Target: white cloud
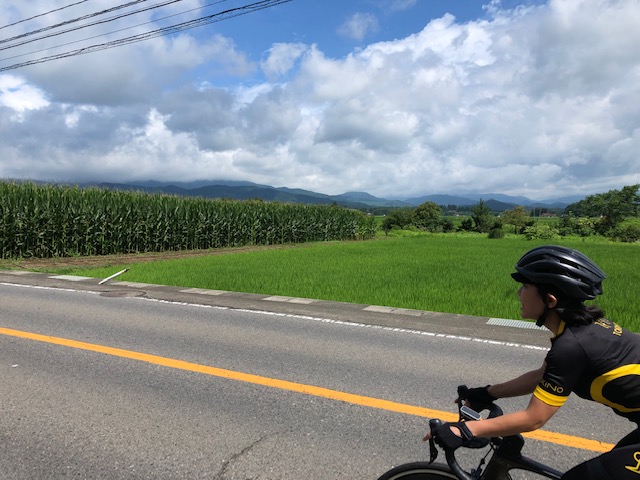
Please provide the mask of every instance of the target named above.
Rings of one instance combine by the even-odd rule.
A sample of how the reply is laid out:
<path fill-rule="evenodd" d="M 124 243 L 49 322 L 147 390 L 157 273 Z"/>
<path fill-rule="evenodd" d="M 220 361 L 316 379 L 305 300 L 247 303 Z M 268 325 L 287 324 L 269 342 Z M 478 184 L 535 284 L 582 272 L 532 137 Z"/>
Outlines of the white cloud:
<path fill-rule="evenodd" d="M 183 69 L 195 68 L 207 63 L 209 68 L 215 68 L 227 74 L 237 76 L 244 76 L 253 72 L 257 68 L 243 53 L 239 51 L 233 41 L 220 35 L 214 35 L 203 42 L 199 42 L 195 37 L 187 34 L 182 34 L 172 38 L 163 37 L 147 44 L 153 55 L 150 64 L 154 69 L 159 67 Z"/>
<path fill-rule="evenodd" d="M 0 76 L 0 177 L 26 176 L 32 178 L 79 181 L 98 178 L 111 181 L 232 179 L 310 189 L 328 194 L 360 189 L 387 198 L 441 192 L 502 192 L 538 198 L 599 192 L 640 182 L 640 112 L 636 107 L 640 101 L 640 15 L 636 0 L 552 0 L 548 4 L 505 11 L 494 1 L 487 19 L 461 23 L 449 15 L 430 21 L 421 31 L 396 40 L 371 44 L 340 58 L 332 58 L 317 45 L 274 43 L 259 65 L 267 78 L 254 77 L 257 64 L 230 39 L 218 35 L 203 39 L 186 35 L 51 63 Z M 364 37 L 376 23 L 364 22 L 348 31 Z M 229 75 L 238 75 L 238 81 L 228 82 Z"/>
<path fill-rule="evenodd" d="M 273 45 L 269 51 L 266 59 L 261 62 L 262 69 L 269 78 L 277 78 L 286 74 L 292 69 L 296 62 L 309 48 L 303 43 L 289 44 L 278 43 Z"/>
<path fill-rule="evenodd" d="M 372 13 L 355 13 L 339 27 L 338 32 L 340 35 L 360 41 L 364 40 L 370 33 L 378 31 L 380 27 L 377 18 Z"/>
<path fill-rule="evenodd" d="M 14 75 L 0 75 L 0 104 L 18 112 L 23 112 L 24 110 L 37 109 L 45 107 L 50 103 L 45 96 L 44 92 L 37 88 L 28 84 L 22 79 Z"/>
<path fill-rule="evenodd" d="M 416 5 L 417 1 L 418 0 L 394 0 L 391 2 L 390 9 L 393 11 L 400 11 L 407 10 L 414 7 Z"/>

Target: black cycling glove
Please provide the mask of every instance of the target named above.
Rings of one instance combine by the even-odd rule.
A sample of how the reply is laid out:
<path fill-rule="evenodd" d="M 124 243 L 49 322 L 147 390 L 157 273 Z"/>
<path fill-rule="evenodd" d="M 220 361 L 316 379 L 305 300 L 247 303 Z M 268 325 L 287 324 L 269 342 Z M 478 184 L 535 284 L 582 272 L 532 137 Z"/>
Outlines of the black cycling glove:
<path fill-rule="evenodd" d="M 451 450 L 455 450 L 460 447 L 465 446 L 470 446 L 475 438 L 466 425 L 462 422 L 458 422 L 456 423 L 445 423 L 438 427 L 433 432 L 433 437 L 436 443 L 445 449 Z M 462 437 L 455 434 L 451 429 L 452 426 L 459 428 Z"/>
<path fill-rule="evenodd" d="M 472 388 L 468 390 L 465 400 L 468 400 L 471 408 L 477 411 L 488 409 L 490 406 L 497 398 L 489 394 L 488 389 L 490 385 L 488 385 L 485 387 Z"/>

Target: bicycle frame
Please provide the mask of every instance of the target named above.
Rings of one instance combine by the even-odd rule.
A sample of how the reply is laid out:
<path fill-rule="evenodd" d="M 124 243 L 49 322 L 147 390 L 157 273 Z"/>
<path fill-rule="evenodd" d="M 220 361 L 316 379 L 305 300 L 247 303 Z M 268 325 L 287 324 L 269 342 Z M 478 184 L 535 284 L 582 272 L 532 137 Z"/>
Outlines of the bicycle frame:
<path fill-rule="evenodd" d="M 522 470 L 534 473 L 542 477 L 559 480 L 564 473 L 520 454 L 524 441 L 520 435 L 503 438 L 500 444 L 493 454 L 486 467 L 479 478 L 482 480 L 510 480 L 509 470 Z"/>
<path fill-rule="evenodd" d="M 557 480 L 561 479 L 563 473 L 549 466 L 522 455 L 521 450 L 524 444 L 524 438 L 520 435 L 511 436 L 491 439 L 491 446 L 493 452 L 484 469 L 480 470 L 482 463 L 470 473 L 464 470 L 458 463 L 453 451 L 445 450 L 446 461 L 451 471 L 461 480 L 511 480 L 510 471 L 515 470 L 527 471 L 545 478 Z M 429 465 L 434 462 L 437 456 L 437 449 L 432 445 Z M 435 426 L 440 425 L 439 420 L 431 420 L 430 425 Z"/>

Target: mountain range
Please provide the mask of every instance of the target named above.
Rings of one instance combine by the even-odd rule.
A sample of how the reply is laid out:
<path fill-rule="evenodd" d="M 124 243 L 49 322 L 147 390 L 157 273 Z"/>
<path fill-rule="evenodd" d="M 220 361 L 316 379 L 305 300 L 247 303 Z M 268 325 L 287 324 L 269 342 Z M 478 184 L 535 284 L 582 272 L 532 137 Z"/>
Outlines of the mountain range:
<path fill-rule="evenodd" d="M 513 196 L 492 193 L 482 194 L 436 194 L 410 198 L 385 199 L 377 197 L 365 192 L 348 192 L 338 195 L 328 195 L 307 190 L 256 184 L 251 182 L 212 180 L 212 181 L 162 183 L 164 182 L 150 181 L 134 183 L 105 183 L 93 184 L 105 188 L 123 190 L 130 190 L 207 198 L 224 198 L 241 200 L 256 199 L 271 201 L 312 204 L 336 204 L 347 207 L 368 210 L 375 208 L 414 207 L 426 202 L 433 202 L 442 206 L 471 206 L 477 204 L 481 198 L 488 207 L 495 211 L 503 211 L 519 206 L 531 208 L 563 209 L 569 204 L 578 201 L 585 197 L 577 196 L 535 201 L 523 196 Z"/>

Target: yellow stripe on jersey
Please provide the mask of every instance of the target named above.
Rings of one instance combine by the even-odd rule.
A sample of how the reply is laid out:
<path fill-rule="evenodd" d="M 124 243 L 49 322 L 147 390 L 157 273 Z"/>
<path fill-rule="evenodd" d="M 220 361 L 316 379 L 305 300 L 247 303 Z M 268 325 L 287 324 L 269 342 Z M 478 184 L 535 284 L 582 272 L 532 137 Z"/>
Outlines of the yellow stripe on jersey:
<path fill-rule="evenodd" d="M 564 396 L 559 396 L 548 392 L 544 390 L 539 386 L 537 386 L 533 394 L 537 398 L 546 404 L 555 407 L 561 407 L 566 401 L 568 397 Z"/>
<path fill-rule="evenodd" d="M 619 378 L 632 375 L 636 376 L 640 376 L 640 365 L 636 364 L 628 364 L 614 369 L 596 378 L 591 385 L 590 394 L 595 401 L 610 407 L 620 412 L 627 413 L 640 411 L 640 407 L 626 407 L 616 403 L 604 397 L 603 391 L 607 383 L 619 379 Z"/>

